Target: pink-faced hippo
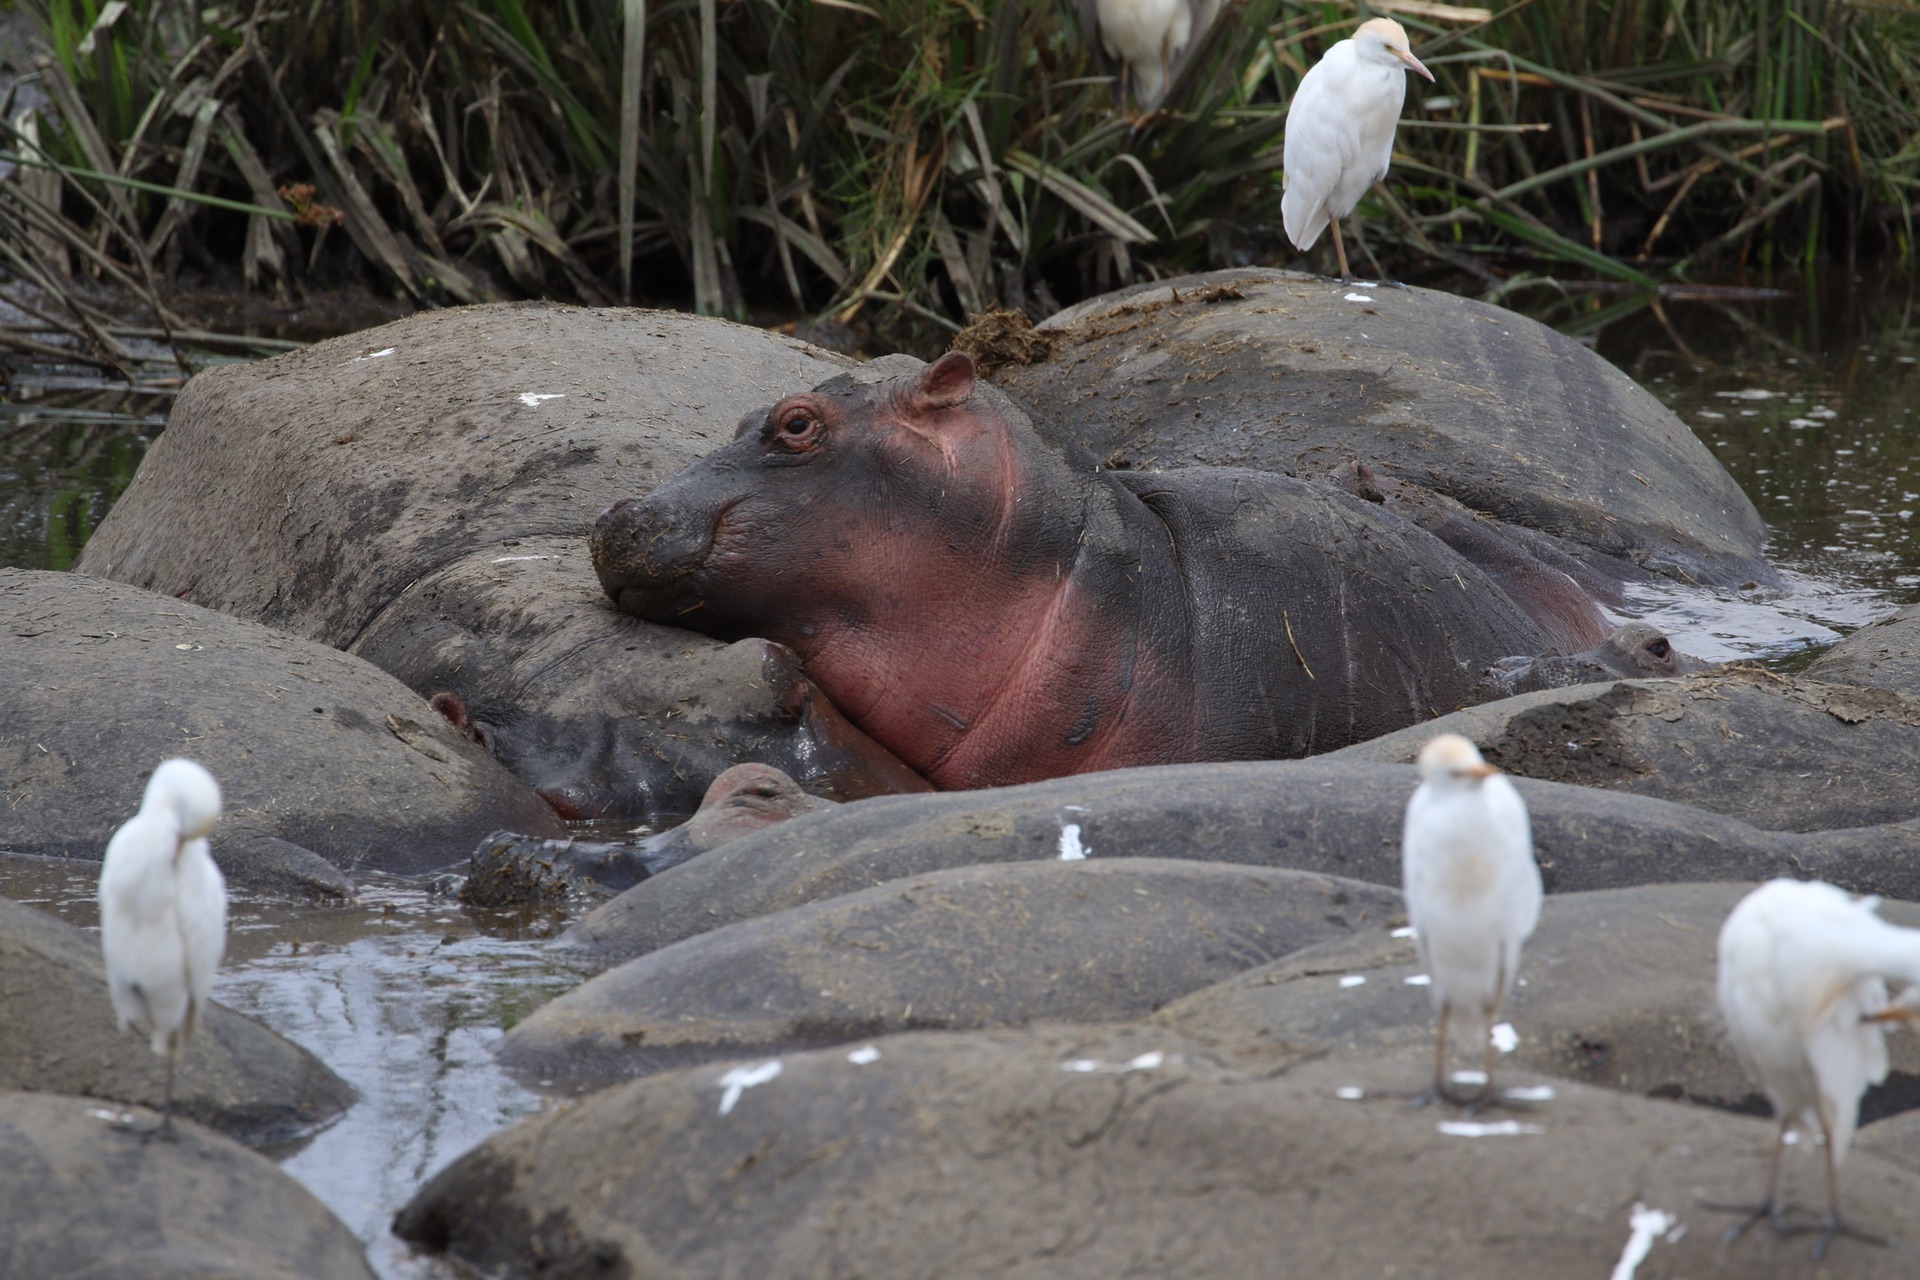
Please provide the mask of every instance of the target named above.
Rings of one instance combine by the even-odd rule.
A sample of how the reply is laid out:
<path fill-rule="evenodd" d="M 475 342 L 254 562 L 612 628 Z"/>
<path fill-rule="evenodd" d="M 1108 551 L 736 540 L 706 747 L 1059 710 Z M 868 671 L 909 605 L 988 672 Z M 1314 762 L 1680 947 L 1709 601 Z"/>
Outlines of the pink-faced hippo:
<path fill-rule="evenodd" d="M 1150 473 L 1101 471 L 1077 445 L 1042 439 L 1017 405 L 976 378 L 969 357 L 956 353 L 879 383 L 845 374 L 743 419 L 733 441 L 645 497 L 619 501 L 598 519 L 590 543 L 600 582 L 624 612 L 725 637 L 762 636 L 794 649 L 812 681 L 859 727 L 943 789 L 974 788 L 1139 764 L 1297 756 L 1363 740 L 1470 702 L 1482 670 L 1502 655 L 1551 648 L 1542 627 L 1477 565 L 1411 522 L 1328 484 L 1222 467 Z"/>

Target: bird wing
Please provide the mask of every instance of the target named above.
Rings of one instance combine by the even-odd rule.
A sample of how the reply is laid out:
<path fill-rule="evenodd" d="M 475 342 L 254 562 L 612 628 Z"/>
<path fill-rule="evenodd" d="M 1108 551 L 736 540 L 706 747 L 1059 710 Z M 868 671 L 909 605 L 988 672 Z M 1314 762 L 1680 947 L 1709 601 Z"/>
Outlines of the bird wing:
<path fill-rule="evenodd" d="M 178 866 L 177 918 L 189 1004 L 184 1032 L 190 1034 L 195 1015 L 208 998 L 225 945 L 227 897 L 222 876 L 213 861 L 206 840 L 194 840 L 181 853 Z"/>
<path fill-rule="evenodd" d="M 1099 74 L 1115 77 L 1113 88 L 1117 99 L 1120 93 L 1119 72 L 1120 66 L 1118 58 L 1107 49 L 1099 14 L 1099 0 L 1078 0 L 1078 18 L 1083 42 Z"/>
<path fill-rule="evenodd" d="M 1836 1165 L 1845 1159 L 1857 1122 L 1859 1101 L 1868 1085 L 1884 1080 L 1890 1068 L 1882 1025 L 1860 1021 L 1863 1013 L 1886 1006 L 1886 988 L 1877 977 L 1860 981 L 1832 1001 L 1825 1014 L 1805 1035 L 1806 1051 L 1819 1092 L 1820 1119 L 1827 1132 Z"/>
<path fill-rule="evenodd" d="M 177 839 L 177 824 L 165 816 L 144 811 L 122 825 L 107 844 L 98 886 L 102 953 L 110 996 L 122 1030 L 131 1026 L 149 1032 L 164 1021 L 170 1002 L 164 980 L 155 981 L 155 975 L 179 972 L 178 938 L 173 925 L 171 854 Z"/>
<path fill-rule="evenodd" d="M 1516 931 L 1511 940 L 1516 955 L 1520 943 L 1531 936 L 1537 926 L 1544 897 L 1543 883 L 1533 852 L 1530 815 L 1517 790 L 1506 776 L 1493 776 L 1481 784 L 1486 795 L 1491 840 L 1497 848 L 1513 851 L 1514 864 L 1502 870 L 1501 882 L 1506 898 L 1506 918 Z"/>
<path fill-rule="evenodd" d="M 1185 0 L 1190 22 L 1189 36 L 1185 45 L 1173 55 L 1169 63 L 1168 80 L 1169 87 L 1178 82 L 1184 68 L 1198 50 L 1216 18 L 1220 7 L 1219 0 Z"/>
<path fill-rule="evenodd" d="M 1307 72 L 1288 106 L 1283 147 L 1285 190 L 1282 203 L 1283 223 L 1291 243 L 1303 251 L 1313 246 L 1331 216 L 1342 216 L 1350 210 L 1328 208 L 1328 201 L 1336 196 L 1348 170 L 1360 161 L 1360 135 L 1341 97 L 1349 78 L 1346 71 L 1352 55 L 1341 53 L 1350 42 L 1340 42 Z"/>

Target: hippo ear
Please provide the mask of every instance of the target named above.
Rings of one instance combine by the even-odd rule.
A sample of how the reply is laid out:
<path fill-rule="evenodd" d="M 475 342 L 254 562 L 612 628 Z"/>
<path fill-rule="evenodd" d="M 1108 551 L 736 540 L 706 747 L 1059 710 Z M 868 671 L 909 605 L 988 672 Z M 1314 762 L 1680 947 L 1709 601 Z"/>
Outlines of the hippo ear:
<path fill-rule="evenodd" d="M 944 355 L 922 371 L 913 391 L 914 407 L 919 410 L 951 408 L 965 402 L 972 394 L 975 378 L 974 362 L 965 353 L 953 351 Z"/>

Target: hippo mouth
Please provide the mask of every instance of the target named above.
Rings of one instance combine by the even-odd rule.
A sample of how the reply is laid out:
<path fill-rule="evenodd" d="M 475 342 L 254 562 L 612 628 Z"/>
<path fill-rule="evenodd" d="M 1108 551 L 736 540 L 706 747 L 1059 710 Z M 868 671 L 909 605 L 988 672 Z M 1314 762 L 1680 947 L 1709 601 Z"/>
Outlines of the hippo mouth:
<path fill-rule="evenodd" d="M 710 562 L 721 523 L 740 499 L 731 499 L 712 511 L 698 513 L 661 501 L 655 496 L 622 498 L 597 517 L 589 539 L 591 558 L 600 584 L 621 612 L 650 621 L 682 625 L 686 616 L 705 606 L 698 578 Z"/>

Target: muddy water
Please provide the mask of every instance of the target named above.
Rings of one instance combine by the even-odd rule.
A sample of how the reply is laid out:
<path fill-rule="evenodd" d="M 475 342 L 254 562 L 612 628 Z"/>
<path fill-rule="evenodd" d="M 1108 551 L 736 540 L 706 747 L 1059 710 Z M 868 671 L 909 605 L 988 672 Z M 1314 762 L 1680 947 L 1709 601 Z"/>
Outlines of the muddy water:
<path fill-rule="evenodd" d="M 1752 655 L 1785 666 L 1798 665 L 1843 634 L 1920 595 L 1920 279 L 1906 271 L 1751 279 L 1741 283 L 1779 296 L 1733 297 L 1718 293 L 1658 300 L 1586 292 L 1558 298 L 1543 287 L 1509 299 L 1509 303 L 1584 339 L 1674 409 L 1740 482 L 1771 529 L 1769 557 L 1786 571 L 1788 591 L 1777 598 L 1731 595 L 1713 601 L 1675 592 L 1643 591 L 1635 605 L 1687 651 L 1716 661 Z"/>
<path fill-rule="evenodd" d="M 357 904 L 318 909 L 238 896 L 232 903 L 228 952 L 215 987 L 215 1000 L 263 1022 L 318 1056 L 359 1091 L 360 1101 L 338 1122 L 290 1151 L 270 1153 L 366 1241 L 372 1266 L 386 1280 L 448 1280 L 461 1273 L 441 1260 L 417 1256 L 388 1230 L 392 1216 L 428 1177 L 492 1132 L 539 1109 L 542 1101 L 498 1070 L 491 1049 L 506 1027 L 583 978 L 544 946 L 562 922 L 556 915 L 516 921 L 494 914 L 476 915 L 410 881 L 367 876 Z M 0 858 L 0 894 L 49 910 L 81 928 L 96 929 L 95 865 Z"/>
<path fill-rule="evenodd" d="M 1920 304 L 1912 278 L 1832 275 L 1820 281 L 1762 280 L 1787 296 L 1647 299 L 1539 288 L 1514 293 L 1508 303 L 1585 339 L 1669 404 L 1731 469 L 1774 529 L 1771 556 L 1788 570 L 1790 590 L 1774 599 L 1735 594 L 1715 601 L 1645 592 L 1637 606 L 1663 623 L 1688 651 L 1707 657 L 1756 656 L 1789 666 L 1851 629 L 1920 595 Z M 335 1125 L 281 1160 L 364 1238 L 377 1272 L 394 1280 L 450 1277 L 446 1264 L 414 1257 L 386 1231 L 391 1216 L 424 1179 L 485 1136 L 542 1105 L 492 1065 L 491 1044 L 523 1014 L 580 977 L 541 943 L 558 925 L 478 918 L 410 882 L 370 878 L 356 905 L 318 910 L 247 900 L 235 903 L 233 939 L 215 996 L 312 1050 L 361 1091 L 363 1101 Z M 16 378 L 0 415 L 0 564 L 64 568 L 131 474 L 169 407 L 166 387 L 138 394 L 81 383 L 57 372 Z M 93 926 L 93 870 L 0 861 L 0 893 L 35 902 L 86 928 Z"/>

